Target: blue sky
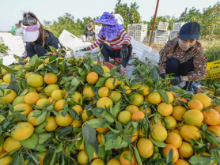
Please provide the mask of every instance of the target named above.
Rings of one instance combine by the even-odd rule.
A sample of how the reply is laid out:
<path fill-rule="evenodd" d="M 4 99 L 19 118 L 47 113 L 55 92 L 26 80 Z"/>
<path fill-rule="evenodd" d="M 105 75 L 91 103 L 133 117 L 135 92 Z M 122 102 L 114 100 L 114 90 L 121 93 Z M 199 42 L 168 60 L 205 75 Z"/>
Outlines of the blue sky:
<path fill-rule="evenodd" d="M 46 20 L 51 21 L 56 20 L 59 16 L 63 16 L 67 12 L 73 15 L 75 19 L 90 16 L 92 17 L 101 16 L 104 11 L 112 12 L 114 8 L 117 0 L 0 0 L 0 31 L 10 30 L 10 27 L 19 21 L 22 17 L 23 12 L 27 12 L 30 11 L 36 14 L 40 21 Z M 202 9 L 213 5 L 219 0 L 160 0 L 158 12 L 158 16 L 163 16 L 168 15 L 178 17 L 183 12 L 186 7 L 190 8 L 194 6 L 198 9 L 202 10 Z M 143 21 L 144 20 L 149 21 L 151 17 L 155 12 L 156 0 L 122 0 L 122 3 L 127 3 L 130 5 L 131 2 L 136 2 L 139 6 L 139 11 Z"/>

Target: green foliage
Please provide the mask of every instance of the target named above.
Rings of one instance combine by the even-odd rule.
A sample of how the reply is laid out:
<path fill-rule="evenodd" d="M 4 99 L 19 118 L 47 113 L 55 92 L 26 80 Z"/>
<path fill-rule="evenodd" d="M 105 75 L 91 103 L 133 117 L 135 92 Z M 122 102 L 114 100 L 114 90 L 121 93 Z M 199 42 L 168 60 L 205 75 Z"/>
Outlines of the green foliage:
<path fill-rule="evenodd" d="M 154 30 L 156 30 L 158 26 L 159 22 L 169 22 L 168 30 L 173 30 L 173 24 L 179 22 L 184 22 L 197 21 L 201 26 L 201 36 L 213 35 L 220 38 L 220 16 L 219 18 L 220 10 L 220 0 L 215 5 L 205 8 L 201 11 L 195 7 L 190 8 L 186 8 L 182 13 L 179 18 L 172 16 L 157 16 L 155 23 Z M 97 18 L 85 17 L 81 20 L 79 19 L 75 19 L 71 14 L 67 13 L 65 15 L 58 18 L 58 20 L 52 22 L 48 21 L 44 21 L 45 28 L 53 32 L 56 37 L 59 37 L 64 28 L 76 36 L 84 35 L 86 31 L 86 26 L 90 20 L 93 20 Z M 153 19 L 154 15 L 149 22 L 142 20 L 139 11 L 138 12 L 139 7 L 136 2 L 130 4 L 130 6 L 126 3 L 121 3 L 121 0 L 118 0 L 115 6 L 114 11 L 119 14 L 124 18 L 124 26 L 126 30 L 128 25 L 128 24 L 139 23 L 148 23 L 148 34 L 152 29 Z"/>
<path fill-rule="evenodd" d="M 8 51 L 8 47 L 3 44 L 0 44 L 0 53 L 6 53 Z"/>
<path fill-rule="evenodd" d="M 214 42 L 214 43 L 210 48 L 205 51 L 205 53 L 207 56 L 207 62 L 216 61 L 216 60 L 220 60 L 220 49 L 219 45 L 220 43 L 218 42 Z"/>
<path fill-rule="evenodd" d="M 114 11 L 115 9 L 115 13 L 117 13 L 121 15 L 123 17 L 124 21 L 124 26 L 126 30 L 128 24 L 139 23 L 141 22 L 141 17 L 139 12 L 138 11 L 139 6 L 138 5 L 136 2 L 130 4 L 130 8 L 127 3 L 123 3 L 122 5 L 121 0 L 118 0 L 117 4 L 116 5 Z"/>

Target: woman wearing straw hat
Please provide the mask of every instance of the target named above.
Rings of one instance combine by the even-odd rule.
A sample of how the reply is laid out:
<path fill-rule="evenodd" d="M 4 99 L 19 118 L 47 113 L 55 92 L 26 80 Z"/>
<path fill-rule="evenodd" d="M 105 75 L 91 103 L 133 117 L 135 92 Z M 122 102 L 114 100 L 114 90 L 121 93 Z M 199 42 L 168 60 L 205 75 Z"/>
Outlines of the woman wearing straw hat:
<path fill-rule="evenodd" d="M 131 56 L 132 51 L 131 40 L 130 36 L 129 36 L 121 25 L 117 24 L 114 17 L 111 13 L 105 12 L 104 12 L 102 16 L 98 19 L 93 21 L 94 22 L 101 23 L 103 27 L 100 31 L 98 36 L 99 38 L 96 42 L 89 46 L 89 47 L 82 49 L 82 51 L 90 50 L 100 46 L 101 52 L 104 57 L 105 61 L 105 62 L 109 62 L 109 57 L 114 58 L 122 58 L 122 62 L 121 73 L 126 74 L 126 66 Z M 106 41 L 110 44 L 109 45 L 103 42 Z"/>

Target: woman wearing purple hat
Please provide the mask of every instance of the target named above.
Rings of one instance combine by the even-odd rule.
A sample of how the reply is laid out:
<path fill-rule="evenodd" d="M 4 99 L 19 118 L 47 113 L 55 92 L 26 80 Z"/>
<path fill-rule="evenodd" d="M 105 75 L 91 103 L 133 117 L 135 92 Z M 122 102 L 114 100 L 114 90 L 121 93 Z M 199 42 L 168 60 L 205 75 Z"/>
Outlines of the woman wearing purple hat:
<path fill-rule="evenodd" d="M 195 22 L 191 22 L 184 24 L 181 28 L 177 38 L 174 39 L 170 41 L 168 41 L 164 48 L 160 51 L 159 71 L 160 73 L 162 78 L 165 78 L 166 74 L 174 73 L 175 78 L 171 80 L 171 84 L 174 85 L 178 85 L 183 82 L 184 82 L 185 80 L 186 84 L 183 88 L 184 89 L 196 93 L 197 91 L 196 87 L 192 86 L 192 82 L 195 81 L 201 80 L 206 77 L 207 72 L 206 69 L 206 55 L 204 55 L 203 49 L 201 45 L 197 40 L 199 40 L 200 32 L 200 27 L 199 23 Z"/>
<path fill-rule="evenodd" d="M 29 12 L 30 13 L 25 13 L 23 17 L 23 21 L 24 37 L 24 41 L 27 42 L 26 47 L 27 55 L 30 57 L 34 56 L 36 54 L 39 56 L 43 56 L 50 50 L 49 46 L 52 46 L 56 48 L 57 49 L 62 46 L 59 44 L 59 40 L 49 31 L 44 29 L 43 26 L 38 19 L 33 13 Z"/>
<path fill-rule="evenodd" d="M 90 46 L 82 50 L 83 51 L 90 50 L 100 46 L 101 50 L 101 52 L 104 56 L 105 62 L 109 62 L 109 57 L 114 58 L 123 58 L 122 62 L 121 73 L 125 73 L 126 75 L 126 66 L 131 56 L 132 51 L 131 40 L 130 36 L 129 36 L 121 25 L 117 24 L 113 15 L 107 12 L 104 12 L 102 16 L 98 19 L 93 22 L 101 23 L 103 26 L 99 33 L 99 39 L 94 43 Z M 110 44 L 109 45 L 103 42 L 106 41 Z"/>

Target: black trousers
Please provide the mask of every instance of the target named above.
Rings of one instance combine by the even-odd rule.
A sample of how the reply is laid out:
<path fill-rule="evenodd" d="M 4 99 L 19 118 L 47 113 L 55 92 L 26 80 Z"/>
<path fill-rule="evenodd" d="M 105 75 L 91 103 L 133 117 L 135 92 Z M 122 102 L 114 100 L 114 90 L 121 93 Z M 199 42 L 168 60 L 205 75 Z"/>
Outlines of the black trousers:
<path fill-rule="evenodd" d="M 43 48 L 41 44 L 38 44 L 34 45 L 27 43 L 26 46 L 27 56 L 31 57 L 30 58 L 36 54 L 40 57 L 41 56 L 45 56 L 45 55 L 47 52 L 46 48 L 44 46 Z"/>
<path fill-rule="evenodd" d="M 186 76 L 189 72 L 194 71 L 194 69 L 193 58 L 192 58 L 186 62 L 184 63 L 180 63 L 180 61 L 178 59 L 174 58 L 170 58 L 170 59 L 166 61 L 166 73 L 169 74 L 174 73 L 174 76 Z M 189 82 L 186 82 L 186 86 L 188 86 L 189 85 Z M 191 82 L 190 82 L 191 85 L 193 83 Z"/>
<path fill-rule="evenodd" d="M 117 50 L 112 50 L 114 49 L 105 43 L 101 43 L 100 45 L 100 49 L 102 49 L 101 52 L 104 57 L 105 61 L 105 62 L 109 62 L 109 57 L 114 58 L 121 58 L 121 57 L 120 53 L 121 49 Z M 132 48 L 131 43 L 128 47 L 128 55 L 127 57 L 122 59 L 122 66 L 125 67 L 126 67 L 127 64 L 131 56 L 132 50 Z"/>

